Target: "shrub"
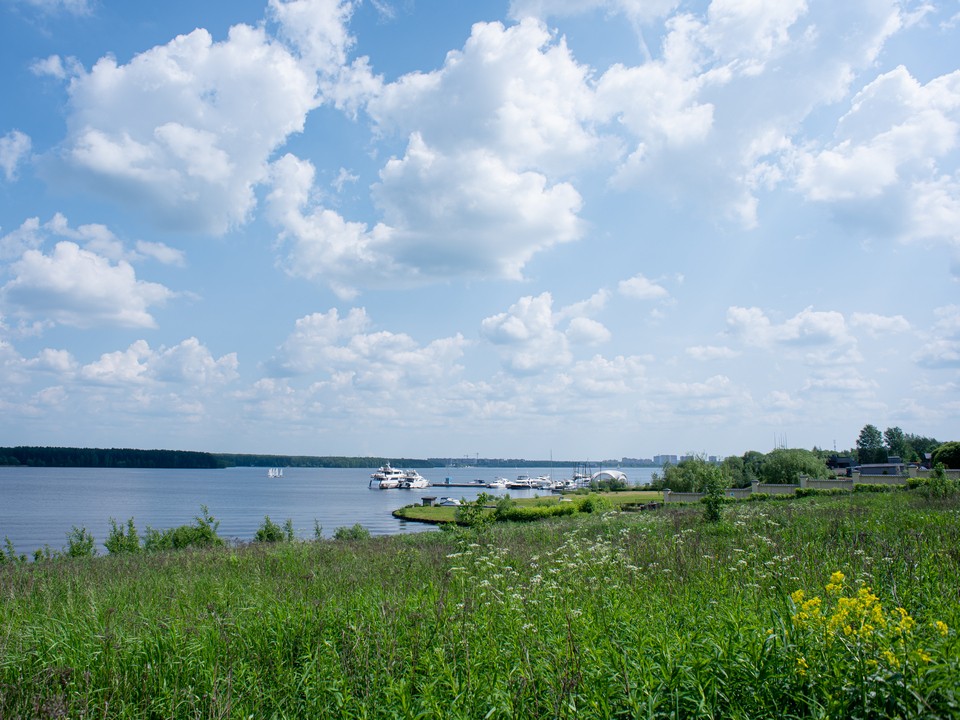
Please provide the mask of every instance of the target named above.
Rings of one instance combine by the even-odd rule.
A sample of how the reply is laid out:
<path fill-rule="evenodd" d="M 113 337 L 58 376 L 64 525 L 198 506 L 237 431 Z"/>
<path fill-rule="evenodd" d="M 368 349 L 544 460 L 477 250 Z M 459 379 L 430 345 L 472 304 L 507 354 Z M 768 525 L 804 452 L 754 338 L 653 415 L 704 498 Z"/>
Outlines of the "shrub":
<path fill-rule="evenodd" d="M 577 508 L 580 512 L 589 513 L 600 513 L 608 511 L 612 509 L 612 504 L 609 499 L 599 495 L 589 495 L 578 503 Z"/>
<path fill-rule="evenodd" d="M 713 468 L 706 478 L 703 487 L 705 495 L 701 500 L 704 505 L 704 519 L 708 522 L 718 522 L 721 518 L 721 509 L 724 502 L 723 485 L 723 478 L 719 468 Z"/>
<path fill-rule="evenodd" d="M 578 512 L 583 502 L 564 502 L 530 506 L 531 505 L 520 506 L 507 497 L 499 500 L 493 517 L 498 521 L 529 522 L 555 517 L 572 515 Z"/>
<path fill-rule="evenodd" d="M 67 535 L 67 546 L 65 552 L 66 556 L 75 558 L 84 557 L 92 557 L 96 554 L 94 537 L 87 531 L 85 527 L 79 527 L 73 526 L 72 530 Z"/>
<path fill-rule="evenodd" d="M 202 515 L 196 516 L 194 525 L 185 525 L 161 531 L 148 527 L 144 540 L 144 549 L 151 552 L 192 547 L 201 547 L 222 546 L 225 542 L 216 533 L 219 523 L 209 512 L 206 505 L 201 505 Z"/>
<path fill-rule="evenodd" d="M 480 529 L 484 527 L 494 520 L 494 516 L 487 511 L 486 505 L 494 500 L 494 496 L 487 493 L 481 493 L 474 501 L 463 504 L 456 509 L 455 515 L 455 519 L 458 524 L 465 525 L 472 528 Z"/>
<path fill-rule="evenodd" d="M 17 554 L 13 544 L 8 537 L 4 537 L 4 548 L 2 552 L 0 552 L 0 566 L 7 564 L 13 565 L 22 564 L 27 561 L 27 556 L 24 554 Z"/>
<path fill-rule="evenodd" d="M 113 518 L 110 518 L 111 529 L 107 540 L 104 544 L 110 554 L 133 553 L 138 553 L 142 551 L 140 539 L 134 524 L 134 520 L 132 517 L 128 519 L 125 531 L 123 526 L 119 526 Z"/>
<path fill-rule="evenodd" d="M 335 540 L 344 540 L 349 541 L 370 539 L 370 531 L 357 522 L 352 527 L 338 527 L 335 531 L 333 536 Z"/>
<path fill-rule="evenodd" d="M 254 537 L 255 542 L 291 542 L 294 538 L 294 533 L 292 519 L 287 519 L 283 526 L 278 525 L 271 520 L 269 516 L 265 516 L 264 521 L 258 529 Z"/>
<path fill-rule="evenodd" d="M 917 488 L 920 493 L 926 497 L 931 498 L 941 498 L 956 494 L 960 491 L 960 481 L 948 478 L 943 463 L 937 463 L 934 468 L 932 474 L 921 482 Z"/>

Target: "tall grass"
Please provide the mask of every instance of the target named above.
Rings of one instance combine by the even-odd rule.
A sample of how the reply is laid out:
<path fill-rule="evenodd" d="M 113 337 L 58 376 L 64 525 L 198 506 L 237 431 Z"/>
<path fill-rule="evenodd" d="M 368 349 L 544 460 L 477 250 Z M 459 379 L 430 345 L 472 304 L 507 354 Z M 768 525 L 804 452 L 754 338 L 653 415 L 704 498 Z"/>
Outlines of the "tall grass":
<path fill-rule="evenodd" d="M 212 717 L 481 718 L 740 717 L 954 717 L 960 715 L 960 505 L 955 497 L 923 502 L 903 493 L 726 506 L 721 523 L 704 523 L 700 508 L 586 517 L 388 538 L 288 543 L 0 566 L 0 717 Z"/>

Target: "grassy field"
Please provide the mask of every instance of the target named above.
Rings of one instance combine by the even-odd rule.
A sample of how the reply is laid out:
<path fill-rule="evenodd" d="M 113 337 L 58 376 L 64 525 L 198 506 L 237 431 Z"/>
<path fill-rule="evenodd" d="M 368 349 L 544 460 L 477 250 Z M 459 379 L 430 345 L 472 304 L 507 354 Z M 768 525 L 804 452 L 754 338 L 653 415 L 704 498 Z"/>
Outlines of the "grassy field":
<path fill-rule="evenodd" d="M 928 718 L 960 716 L 960 502 L 956 497 L 933 501 L 900 492 L 729 505 L 718 525 L 705 523 L 697 507 L 638 513 L 580 515 L 553 521 L 352 541 L 300 542 L 0 566 L 0 718 L 174 717 L 267 718 L 695 718 Z"/>

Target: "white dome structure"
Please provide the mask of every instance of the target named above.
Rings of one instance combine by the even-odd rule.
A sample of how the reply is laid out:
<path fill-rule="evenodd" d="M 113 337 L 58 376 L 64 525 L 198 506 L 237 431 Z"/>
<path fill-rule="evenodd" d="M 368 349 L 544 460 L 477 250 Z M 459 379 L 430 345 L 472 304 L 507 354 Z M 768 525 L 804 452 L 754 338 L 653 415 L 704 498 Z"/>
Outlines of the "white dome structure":
<path fill-rule="evenodd" d="M 608 481 L 612 480 L 626 482 L 627 478 L 626 474 L 617 470 L 602 470 L 595 473 L 591 476 L 591 481 L 595 481 L 599 482 L 604 480 Z"/>

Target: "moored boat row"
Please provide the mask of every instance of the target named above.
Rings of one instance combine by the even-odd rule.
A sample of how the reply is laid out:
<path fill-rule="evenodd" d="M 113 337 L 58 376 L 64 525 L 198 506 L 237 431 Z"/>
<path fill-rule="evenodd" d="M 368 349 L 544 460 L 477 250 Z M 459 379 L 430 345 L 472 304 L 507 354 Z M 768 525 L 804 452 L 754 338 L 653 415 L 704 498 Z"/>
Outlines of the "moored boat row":
<path fill-rule="evenodd" d="M 394 468 L 388 463 L 370 475 L 371 479 L 369 484 L 371 488 L 385 489 L 404 488 L 402 489 L 425 488 L 430 486 L 430 482 L 415 470 L 402 470 Z"/>
<path fill-rule="evenodd" d="M 549 474 L 533 477 L 523 474 L 518 475 L 514 481 L 499 476 L 489 483 L 479 479 L 466 483 L 451 483 L 449 478 L 439 485 L 467 487 L 472 486 L 484 486 L 491 489 L 534 490 L 548 490 L 556 493 L 588 486 L 593 480 L 616 478 L 626 480 L 625 474 L 619 471 L 601 471 L 591 475 L 575 472 L 571 478 L 554 481 Z M 415 470 L 399 470 L 388 463 L 371 473 L 369 487 L 379 489 L 417 489 L 430 487 L 434 485 Z"/>

